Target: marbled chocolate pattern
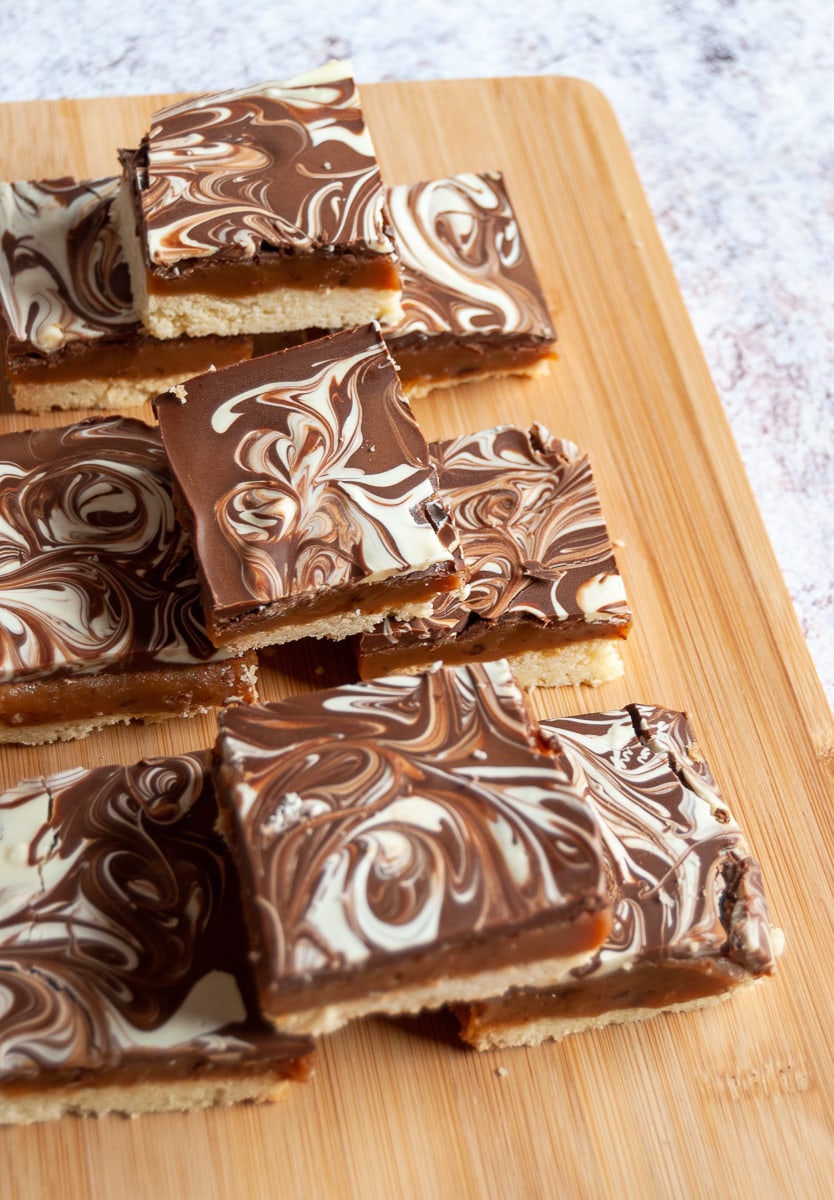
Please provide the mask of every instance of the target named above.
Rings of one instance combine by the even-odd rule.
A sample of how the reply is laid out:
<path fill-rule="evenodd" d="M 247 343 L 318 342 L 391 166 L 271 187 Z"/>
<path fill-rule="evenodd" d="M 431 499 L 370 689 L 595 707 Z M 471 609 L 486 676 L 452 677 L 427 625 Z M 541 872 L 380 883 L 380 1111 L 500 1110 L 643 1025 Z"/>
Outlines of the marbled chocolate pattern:
<path fill-rule="evenodd" d="M 553 437 L 538 423 L 527 430 L 501 426 L 430 445 L 430 455 L 437 468 L 439 491 L 449 506 L 469 576 L 465 601 L 453 592 L 436 599 L 432 616 L 407 622 L 388 619 L 371 634 L 363 636 L 363 648 L 405 637 L 430 640 L 455 635 L 474 619 L 496 624 L 512 619 L 524 619 L 555 626 L 569 619 L 627 630 L 631 616 L 587 456 L 570 443 Z"/>
<path fill-rule="evenodd" d="M 137 163 L 140 201 L 151 265 L 165 270 L 185 261 L 220 256 L 226 259 L 251 260 L 264 250 L 303 252 L 324 248 L 393 255 L 393 246 L 385 226 L 383 189 L 372 141 L 363 120 L 358 94 L 347 64 L 336 62 L 294 80 L 199 96 L 157 112 Z"/>
<path fill-rule="evenodd" d="M 145 668 L 200 663 L 228 657 L 212 647 L 205 632 L 190 544 L 175 518 L 169 474 L 158 431 L 134 419 L 93 419 L 61 428 L 9 434 L 0 439 L 0 682 L 40 677 L 60 672 L 86 673 L 114 666 Z"/>
<path fill-rule="evenodd" d="M 126 266 L 117 232 L 108 219 L 119 181 L 111 177 L 81 182 L 67 178 L 38 182 L 0 183 L 0 303 L 11 333 L 13 352 L 52 355 L 70 343 L 134 333 L 138 328 Z"/>
<path fill-rule="evenodd" d="M 773 962 L 770 928 L 758 864 L 751 858 L 740 829 L 723 800 L 711 772 L 698 751 L 686 715 L 651 706 L 629 705 L 626 710 L 545 721 L 542 728 L 554 732 L 578 776 L 586 776 L 589 800 L 599 815 L 615 910 L 612 932 L 588 967 L 572 972 L 578 979 L 597 972 L 622 971 L 642 959 L 681 959 L 724 956 L 755 975 L 772 970 Z"/>
<path fill-rule="evenodd" d="M 387 202 L 398 246 L 403 283 L 403 320 L 385 334 L 394 342 L 404 334 L 452 333 L 463 337 L 491 333 L 530 334 L 549 342 L 555 336 L 541 288 L 500 173 L 470 174 L 387 188 Z"/>
<path fill-rule="evenodd" d="M 252 887 L 270 981 L 372 966 L 394 956 L 550 923 L 599 907 L 604 893 L 595 823 L 564 760 L 540 744 L 505 662 L 350 685 L 272 705 L 237 706 L 221 713 L 218 746 L 237 826 L 238 855 L 246 859 L 243 875 Z"/>
<path fill-rule="evenodd" d="M 324 338 L 301 347 L 203 376 L 186 384 L 186 402 L 168 393 L 156 402 L 165 446 L 186 504 L 191 509 L 197 555 L 208 588 L 218 606 L 271 602 L 302 593 L 419 570 L 453 560 L 436 530 L 447 518 L 437 499 L 426 445 L 401 394 L 395 370 L 377 329 L 369 326 Z"/>
<path fill-rule="evenodd" d="M 0 1081 L 31 1078 L 49 1072 L 116 1070 L 147 1061 L 184 1072 L 191 1064 L 228 1065 L 248 1059 L 288 1059 L 305 1051 L 306 1043 L 277 1038 L 262 1024 L 254 1004 L 235 875 L 224 844 L 214 830 L 217 811 L 205 753 L 142 761 L 134 766 L 76 770 L 24 783 L 0 796 Z"/>

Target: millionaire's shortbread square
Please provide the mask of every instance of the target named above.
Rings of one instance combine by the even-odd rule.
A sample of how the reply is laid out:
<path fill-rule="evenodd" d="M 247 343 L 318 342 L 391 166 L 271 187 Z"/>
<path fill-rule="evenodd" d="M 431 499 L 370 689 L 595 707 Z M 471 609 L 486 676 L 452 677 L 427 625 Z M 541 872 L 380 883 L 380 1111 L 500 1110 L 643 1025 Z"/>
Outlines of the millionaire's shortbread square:
<path fill-rule="evenodd" d="M 538 423 L 527 430 L 505 425 L 430 444 L 430 455 L 437 470 L 439 491 L 449 506 L 462 551 L 468 580 L 465 594 L 453 593 L 436 598 L 430 615 L 406 621 L 388 618 L 360 639 L 359 672 L 366 679 L 392 671 L 417 670 L 431 662 L 463 663 L 481 659 L 510 658 L 515 678 L 525 687 L 602 683 L 623 674 L 620 648 L 631 626 L 631 615 L 587 455 L 570 442 L 554 437 Z"/>
<path fill-rule="evenodd" d="M 23 782 L 0 793 L 0 844 L 3 848 L 0 876 L 0 1123 L 31 1123 L 67 1115 L 136 1114 L 276 1099 L 290 1081 L 308 1074 L 310 1042 L 277 1034 L 259 1013 L 244 939 L 239 892 L 228 850 L 216 831 L 217 807 L 205 752 L 143 761 L 129 767 L 78 768 Z"/>
<path fill-rule="evenodd" d="M 0 340 L 5 370 L 15 409 L 22 411 L 97 409 L 110 410 L 139 405 L 173 384 L 215 366 L 222 366 L 252 356 L 252 337 L 181 337 L 164 342 L 142 333 L 132 296 L 127 266 L 111 212 L 120 181 L 115 177 L 78 181 L 67 177 L 53 180 L 0 183 Z"/>
<path fill-rule="evenodd" d="M 313 692 L 273 704 L 233 706 L 219 714 L 217 785 L 224 829 L 238 865 L 262 1011 L 281 1028 L 312 1033 L 330 1031 L 354 1017 L 372 1013 L 406 1013 L 502 993 L 508 988 L 548 983 L 599 946 L 610 923 L 597 824 L 567 761 L 538 731 L 504 662 L 468 668 L 445 668 Z"/>
<path fill-rule="evenodd" d="M 736 989 L 771 974 L 783 937 L 770 926 L 760 868 L 722 795 L 685 714 L 653 705 L 629 704 L 625 709 L 543 721 L 542 730 L 556 736 L 562 752 L 585 785 L 588 801 L 600 820 L 613 914 L 611 933 L 589 960 L 546 989 L 527 989 L 462 1008 L 458 1011 L 464 1039 L 481 1050 L 556 1040 L 587 1029 L 645 1019 L 661 1013 L 697 1008 L 730 996 Z"/>
<path fill-rule="evenodd" d="M 156 399 L 156 409 L 163 442 L 172 469 L 181 519 L 191 533 L 200 577 L 207 628 L 215 644 L 239 649 L 267 646 L 310 636 L 339 639 L 371 628 L 387 614 L 416 615 L 429 611 L 433 595 L 459 586 L 457 542 L 445 506 L 438 495 L 427 445 L 413 418 L 377 325 L 341 332 L 194 379 Z"/>
<path fill-rule="evenodd" d="M 135 419 L 114 416 L 91 419 L 67 426 L 6 434 L 0 438 L 0 742 L 37 743 L 81 737 L 108 724 L 194 715 L 227 701 L 256 699 L 257 658 L 214 648 L 206 633 L 193 557 L 187 535 L 176 520 L 168 467 L 158 430 Z"/>
<path fill-rule="evenodd" d="M 155 113 L 139 149 L 121 151 L 124 182 L 117 209 L 138 309 L 146 330 L 156 336 L 255 333 L 314 328 L 340 328 L 377 319 L 393 323 L 399 318 L 401 285 L 377 159 L 349 62 L 334 61 L 293 79 L 190 97 Z"/>
<path fill-rule="evenodd" d="M 401 319 L 384 330 L 387 343 L 400 368 L 403 386 L 409 396 L 418 397 L 438 387 L 505 375 L 538 373 L 555 355 L 556 336 L 538 275 L 501 172 L 469 173 L 387 188 L 387 201 L 399 253 L 403 290 Z"/>

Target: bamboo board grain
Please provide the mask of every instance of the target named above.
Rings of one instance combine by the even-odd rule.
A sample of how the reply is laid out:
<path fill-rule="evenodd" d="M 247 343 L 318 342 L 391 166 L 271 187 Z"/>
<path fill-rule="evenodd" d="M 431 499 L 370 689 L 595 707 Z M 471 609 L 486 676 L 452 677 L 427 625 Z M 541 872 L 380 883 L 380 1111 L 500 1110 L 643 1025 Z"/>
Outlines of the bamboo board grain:
<path fill-rule="evenodd" d="M 741 1194 L 812 1197 L 828 1195 L 834 1167 L 834 896 L 831 885 L 834 722 L 809 656 L 728 428 L 616 119 L 602 95 L 580 80 L 551 77 L 369 86 L 363 89 L 366 111 L 389 182 L 496 167 L 504 171 L 537 260 L 560 335 L 559 360 L 544 379 L 468 386 L 414 406 L 429 438 L 467 432 L 498 421 L 540 421 L 589 450 L 636 618 L 623 679 L 596 691 L 572 689 L 538 695 L 539 715 L 586 711 L 643 699 L 685 709 L 763 865 L 774 921 L 786 932 L 787 948 L 777 977 L 719 1007 L 539 1048 L 480 1056 L 460 1049 L 446 1019 L 359 1023 L 322 1043 L 316 1076 L 277 1107 L 0 1130 L 0 1194 L 5 1198 L 67 1200 L 265 1197 L 655 1197 Z M 0 178 L 115 174 L 115 147 L 135 144 L 161 97 L 6 105 L 0 108 Z M 86 741 L 36 750 L 2 749 L 0 784 L 72 764 L 91 765 L 207 745 L 213 738 L 213 720 L 104 731 Z M 337 680 L 347 664 L 337 651 L 328 651 L 325 677 L 314 677 L 315 653 L 298 647 L 262 677 L 267 699 Z M 7 411 L 0 420 L 6 430 L 33 423 Z"/>

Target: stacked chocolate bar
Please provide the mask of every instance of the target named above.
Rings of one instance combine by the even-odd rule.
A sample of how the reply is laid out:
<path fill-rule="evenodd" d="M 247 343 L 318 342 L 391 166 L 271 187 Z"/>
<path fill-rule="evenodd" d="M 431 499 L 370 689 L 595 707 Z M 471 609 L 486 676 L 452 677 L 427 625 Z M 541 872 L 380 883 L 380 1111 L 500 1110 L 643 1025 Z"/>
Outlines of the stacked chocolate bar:
<path fill-rule="evenodd" d="M 250 357 L 257 340 L 258 352 L 284 348 L 322 332 L 379 320 L 410 392 L 498 374 L 534 372 L 553 356 L 555 335 L 537 276 L 501 174 L 484 173 L 385 188 L 349 64 L 337 61 L 291 80 L 195 97 L 157 112 L 138 149 L 121 151 L 122 177 L 0 183 L 0 317 L 6 373 L 15 406 L 22 411 L 58 409 L 121 409 L 140 404 L 176 383 L 216 367 Z"/>

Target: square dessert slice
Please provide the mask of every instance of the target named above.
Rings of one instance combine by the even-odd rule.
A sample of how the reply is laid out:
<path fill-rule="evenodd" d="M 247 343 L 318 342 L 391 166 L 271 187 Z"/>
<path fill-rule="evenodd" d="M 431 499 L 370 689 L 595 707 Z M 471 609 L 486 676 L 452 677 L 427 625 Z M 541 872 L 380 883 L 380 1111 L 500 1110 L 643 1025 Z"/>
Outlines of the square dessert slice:
<path fill-rule="evenodd" d="M 459 537 L 468 580 L 466 595 L 452 594 L 436 599 L 431 616 L 407 621 L 387 619 L 360 640 L 359 667 L 363 679 L 394 671 L 415 670 L 437 659 L 450 663 L 509 657 L 518 683 L 525 687 L 605 682 L 622 674 L 620 647 L 632 621 L 587 455 L 537 424 L 526 430 L 503 426 L 429 445 L 437 471 L 439 492 L 448 504 Z"/>
<path fill-rule="evenodd" d="M 773 972 L 778 933 L 770 928 L 759 865 L 751 856 L 743 834 L 724 801 L 685 714 L 649 705 L 628 705 L 625 710 L 544 721 L 542 728 L 555 734 L 566 758 L 586 781 L 589 802 L 600 819 L 614 915 L 610 936 L 588 962 L 545 990 L 525 990 L 459 1010 L 463 1039 L 482 1050 L 554 1040 L 590 1028 L 645 1019 L 661 1012 L 696 1008 L 726 997 L 735 989 Z"/>
<path fill-rule="evenodd" d="M 0 887 L 0 1123 L 42 1121 L 70 1114 L 137 1113 L 276 1099 L 290 1080 L 308 1074 L 310 1043 L 278 1034 L 259 1015 L 243 929 L 239 890 L 226 845 L 216 831 L 217 807 L 205 753 L 141 761 L 134 765 L 78 769 L 22 783 L 0 794 L 0 840 L 5 848 Z"/>
<path fill-rule="evenodd" d="M 537 373 L 554 355 L 556 336 L 538 277 L 501 173 L 468 174 L 387 188 L 387 202 L 400 258 L 403 315 L 400 321 L 384 330 L 387 343 L 401 370 L 401 380 L 408 396 L 422 396 L 434 388 L 503 375 Z"/>
<path fill-rule="evenodd" d="M 36 743 L 81 737 L 105 725 L 137 719 L 189 716 L 233 699 L 256 699 L 257 658 L 216 650 L 206 634 L 191 547 L 186 534 L 176 521 L 168 467 L 158 430 L 134 419 L 110 416 L 61 427 L 13 433 L 0 437 L 0 742 Z"/>
<path fill-rule="evenodd" d="M 427 612 L 434 594 L 458 586 L 457 544 L 446 509 L 438 497 L 427 447 L 399 387 L 396 371 L 376 326 L 366 325 L 194 379 L 157 399 L 156 409 L 165 448 L 173 470 L 181 519 L 192 532 L 209 635 L 216 644 L 242 649 L 281 643 L 307 636 L 341 638 L 370 628 L 385 615 Z"/>
<path fill-rule="evenodd" d="M 96 409 L 109 410 L 139 405 L 170 386 L 203 371 L 251 357 L 253 338 L 180 338 L 163 342 L 142 333 L 132 298 L 127 268 L 117 230 L 109 218 L 120 180 L 111 177 L 85 181 L 63 178 L 37 182 L 0 183 L 0 334 L 5 368 L 15 408 L 21 411 Z"/>
<path fill-rule="evenodd" d="M 283 702 L 223 710 L 216 749 L 221 822 L 238 863 L 262 1011 L 280 1028 L 315 1033 L 334 1029 L 351 1018 L 371 1013 L 407 1013 L 502 992 L 511 985 L 545 984 L 588 956 L 608 932 L 609 918 L 596 824 L 566 761 L 538 732 L 505 663 L 443 669 L 304 694 Z"/>
<path fill-rule="evenodd" d="M 378 319 L 393 322 L 399 318 L 401 287 L 377 160 L 349 63 L 336 61 L 291 80 L 191 97 L 156 113 L 139 149 L 121 152 L 124 182 L 117 209 L 137 304 L 145 329 L 156 336 L 253 333 L 310 328 L 339 328 Z"/>

